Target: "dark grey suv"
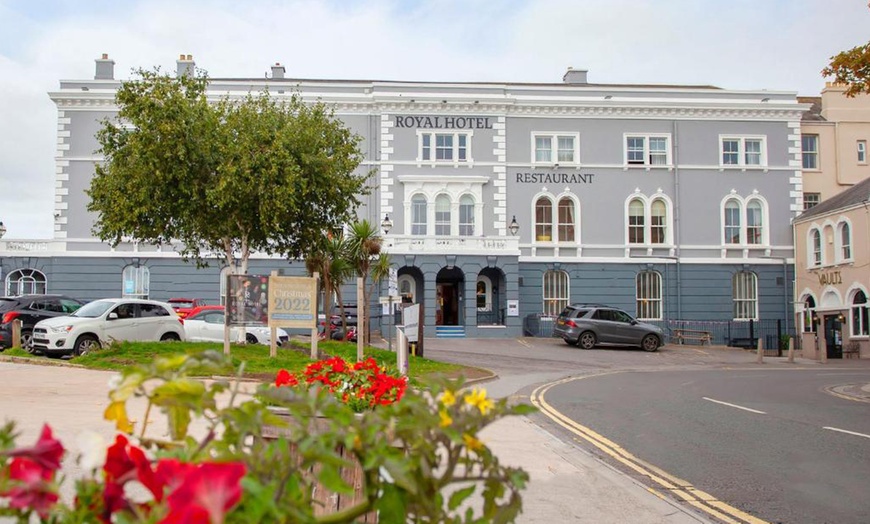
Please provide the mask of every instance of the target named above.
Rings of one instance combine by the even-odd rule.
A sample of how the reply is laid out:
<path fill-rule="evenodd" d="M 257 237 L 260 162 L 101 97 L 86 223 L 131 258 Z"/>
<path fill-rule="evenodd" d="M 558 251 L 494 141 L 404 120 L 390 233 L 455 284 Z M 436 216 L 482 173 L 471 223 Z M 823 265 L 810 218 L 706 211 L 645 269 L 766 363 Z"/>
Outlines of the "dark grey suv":
<path fill-rule="evenodd" d="M 0 351 L 12 346 L 12 321 L 17 320 L 22 321 L 21 334 L 21 347 L 29 352 L 33 352 L 32 343 L 32 334 L 34 325 L 39 321 L 53 317 L 69 315 L 81 307 L 84 303 L 76 299 L 62 295 L 52 295 L 41 294 L 37 295 L 26 295 L 10 297 L 0 297 Z"/>
<path fill-rule="evenodd" d="M 656 351 L 663 342 L 663 332 L 659 327 L 638 321 L 620 309 L 597 304 L 576 304 L 567 306 L 560 314 L 555 323 L 553 333 L 569 344 L 578 346 L 584 349 L 591 349 L 599 344 L 629 345 L 638 346 L 647 351 Z"/>

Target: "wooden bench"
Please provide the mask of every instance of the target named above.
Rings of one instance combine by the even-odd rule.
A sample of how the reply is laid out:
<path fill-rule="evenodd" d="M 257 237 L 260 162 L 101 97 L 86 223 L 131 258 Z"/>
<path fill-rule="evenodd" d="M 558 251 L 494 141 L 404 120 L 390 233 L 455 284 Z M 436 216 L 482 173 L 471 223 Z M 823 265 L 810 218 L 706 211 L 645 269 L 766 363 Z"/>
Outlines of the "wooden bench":
<path fill-rule="evenodd" d="M 687 341 L 693 341 L 698 342 L 702 345 L 712 343 L 712 333 L 708 331 L 684 329 L 673 329 L 673 338 L 676 343 L 683 344 Z"/>
<path fill-rule="evenodd" d="M 854 356 L 860 359 L 860 344 L 856 341 L 852 341 L 844 346 L 842 351 L 844 358 L 851 358 Z"/>

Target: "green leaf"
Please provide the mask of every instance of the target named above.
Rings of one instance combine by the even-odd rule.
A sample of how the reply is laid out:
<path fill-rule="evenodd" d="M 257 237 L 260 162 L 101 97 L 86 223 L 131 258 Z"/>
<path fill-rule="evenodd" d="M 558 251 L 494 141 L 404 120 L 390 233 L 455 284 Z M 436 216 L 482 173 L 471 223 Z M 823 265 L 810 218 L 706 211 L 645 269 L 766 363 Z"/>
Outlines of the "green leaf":
<path fill-rule="evenodd" d="M 393 485 L 387 483 L 383 488 L 382 494 L 375 504 L 375 506 L 378 511 L 378 522 L 382 524 L 400 524 L 404 523 L 407 515 L 406 506 L 406 494 Z"/>
<path fill-rule="evenodd" d="M 451 511 L 457 508 L 469 497 L 474 493 L 476 489 L 475 484 L 470 486 L 459 490 L 451 494 L 448 503 L 448 507 Z"/>
<path fill-rule="evenodd" d="M 352 486 L 351 486 L 341 477 L 340 468 L 332 464 L 321 464 L 321 469 L 318 475 L 318 479 L 323 486 L 328 490 L 336 493 L 345 494 L 353 494 L 354 491 Z"/>
<path fill-rule="evenodd" d="M 173 440 L 180 440 L 186 437 L 191 418 L 190 410 L 187 408 L 179 406 L 169 406 L 163 408 L 167 416 L 169 425 L 170 435 Z"/>

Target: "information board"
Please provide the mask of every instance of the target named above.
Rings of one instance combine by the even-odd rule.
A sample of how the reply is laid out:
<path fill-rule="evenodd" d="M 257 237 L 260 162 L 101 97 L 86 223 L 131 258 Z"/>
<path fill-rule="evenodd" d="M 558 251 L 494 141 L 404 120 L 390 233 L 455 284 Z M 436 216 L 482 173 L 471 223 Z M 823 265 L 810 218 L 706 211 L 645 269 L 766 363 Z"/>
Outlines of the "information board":
<path fill-rule="evenodd" d="M 268 327 L 305 328 L 315 328 L 317 319 L 317 279 L 308 277 L 298 277 L 272 276 L 269 281 L 268 294 Z"/>

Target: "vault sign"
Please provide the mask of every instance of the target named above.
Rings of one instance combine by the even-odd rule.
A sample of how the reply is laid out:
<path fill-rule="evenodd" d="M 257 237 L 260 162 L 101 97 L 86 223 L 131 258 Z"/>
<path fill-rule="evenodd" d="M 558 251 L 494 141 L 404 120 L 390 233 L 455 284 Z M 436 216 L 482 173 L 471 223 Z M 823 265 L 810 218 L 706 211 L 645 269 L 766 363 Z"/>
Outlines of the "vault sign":
<path fill-rule="evenodd" d="M 316 327 L 317 311 L 317 279 L 308 277 L 295 277 L 271 276 L 269 280 L 268 295 L 268 323 L 269 327 L 305 328 L 312 329 Z"/>

